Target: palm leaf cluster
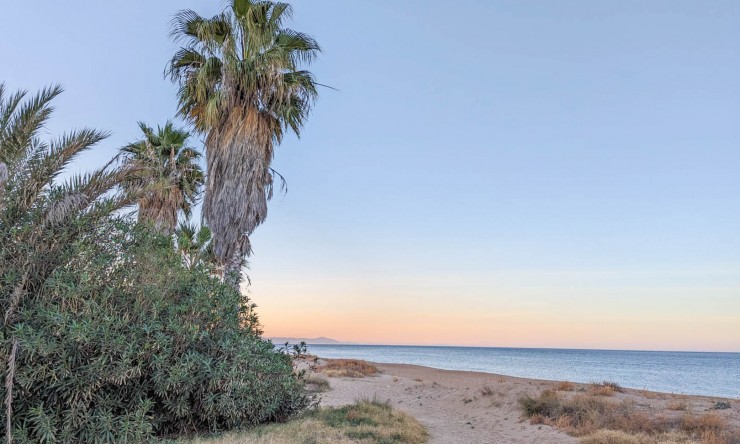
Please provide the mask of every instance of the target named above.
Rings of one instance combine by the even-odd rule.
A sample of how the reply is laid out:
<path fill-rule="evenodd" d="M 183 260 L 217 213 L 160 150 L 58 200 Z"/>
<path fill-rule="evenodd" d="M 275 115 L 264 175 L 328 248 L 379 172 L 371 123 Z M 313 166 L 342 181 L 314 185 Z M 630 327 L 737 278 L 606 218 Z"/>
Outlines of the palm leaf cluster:
<path fill-rule="evenodd" d="M 175 248 L 180 254 L 183 261 L 183 265 L 188 269 L 193 269 L 199 266 L 208 267 L 212 267 L 214 263 L 210 229 L 206 226 L 197 227 L 193 224 L 185 222 L 179 225 L 174 234 Z"/>
<path fill-rule="evenodd" d="M 168 72 L 179 87 L 180 115 L 190 120 L 198 131 L 205 134 L 207 177 L 202 215 L 213 234 L 213 252 L 233 282 L 238 283 L 240 270 L 244 259 L 251 251 L 249 236 L 266 218 L 268 200 L 272 197 L 274 173 L 271 167 L 275 145 L 280 143 L 287 130 L 299 134 L 317 96 L 316 83 L 312 74 L 300 67 L 312 63 L 320 50 L 316 41 L 308 35 L 285 27 L 285 23 L 292 15 L 291 5 L 285 3 L 254 0 L 230 0 L 222 13 L 210 18 L 203 17 L 191 10 L 180 11 L 173 20 L 172 34 L 183 46 L 172 58 Z"/>
<path fill-rule="evenodd" d="M 175 128 L 171 122 L 167 122 L 165 126 L 155 130 L 143 123 L 138 123 L 144 138 L 121 149 L 122 155 L 128 165 L 137 171 L 136 177 L 123 185 L 127 187 L 142 188 L 147 187 L 148 191 L 142 194 L 138 201 L 138 212 L 139 222 L 152 224 L 156 230 L 164 234 L 172 234 L 177 226 L 179 213 L 184 213 L 185 217 L 190 217 L 193 206 L 197 203 L 204 178 L 203 172 L 198 163 L 200 152 L 186 145 L 189 133 L 181 129 Z"/>

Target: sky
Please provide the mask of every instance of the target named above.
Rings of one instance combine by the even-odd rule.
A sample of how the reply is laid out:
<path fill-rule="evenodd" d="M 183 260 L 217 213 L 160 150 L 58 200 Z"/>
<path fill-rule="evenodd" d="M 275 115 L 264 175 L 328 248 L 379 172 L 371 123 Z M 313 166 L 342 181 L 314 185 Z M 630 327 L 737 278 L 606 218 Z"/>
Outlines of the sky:
<path fill-rule="evenodd" d="M 326 337 L 360 343 L 673 350 L 740 351 L 740 27 L 740 1 L 512 1 L 464 0 L 460 2 L 295 0 L 292 27 L 315 36 L 324 50 L 311 69 L 325 87 L 301 138 L 290 137 L 278 148 L 274 166 L 288 180 L 288 192 L 273 199 L 267 222 L 254 233 L 248 294 L 257 305 L 266 336 Z M 11 89 L 36 89 L 57 82 L 66 87 L 47 135 L 85 126 L 111 131 L 113 135 L 73 165 L 77 171 L 93 168 L 113 156 L 120 145 L 137 139 L 137 120 L 161 125 L 176 112 L 175 88 L 162 74 L 176 46 L 168 37 L 169 21 L 178 9 L 191 8 L 206 16 L 220 12 L 223 2 L 201 0 L 104 2 L 88 0 L 22 2 L 3 0 L 0 33 L 0 79 Z"/>

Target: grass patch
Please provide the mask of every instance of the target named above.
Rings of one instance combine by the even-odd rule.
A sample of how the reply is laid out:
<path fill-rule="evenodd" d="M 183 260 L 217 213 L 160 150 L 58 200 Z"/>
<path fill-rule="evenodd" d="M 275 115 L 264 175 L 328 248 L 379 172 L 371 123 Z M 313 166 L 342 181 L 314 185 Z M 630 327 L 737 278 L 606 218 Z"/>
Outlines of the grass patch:
<path fill-rule="evenodd" d="M 618 383 L 609 381 L 605 381 L 599 384 L 597 383 L 591 384 L 590 389 L 591 393 L 598 396 L 612 396 L 616 393 L 622 393 L 625 391 Z"/>
<path fill-rule="evenodd" d="M 687 403 L 679 400 L 673 400 L 675 401 L 670 401 L 666 406 L 667 410 L 680 411 L 685 411 L 689 408 L 688 407 Z"/>
<path fill-rule="evenodd" d="M 308 391 L 311 393 L 316 393 L 325 392 L 331 389 L 330 382 L 325 377 L 318 375 L 314 374 L 310 374 L 305 380 L 307 392 Z"/>
<path fill-rule="evenodd" d="M 389 404 L 373 400 L 361 400 L 352 405 L 336 408 L 325 408 L 317 409 L 287 423 L 261 426 L 245 433 L 224 435 L 216 438 L 201 438 L 188 442 L 192 444 L 292 444 L 298 443 L 311 444 L 352 444 L 356 443 L 371 444 L 421 444 L 427 442 L 428 435 L 424 427 L 414 418 L 402 412 L 393 409 Z"/>
<path fill-rule="evenodd" d="M 582 444 L 683 444 L 696 443 L 695 440 L 684 435 L 673 433 L 662 433 L 658 435 L 638 434 L 631 434 L 620 431 L 610 430 L 601 430 L 581 440 Z"/>
<path fill-rule="evenodd" d="M 666 399 L 668 395 L 664 394 L 665 393 L 654 392 L 646 390 L 639 390 L 640 395 L 645 398 L 653 400 L 654 399 Z"/>
<path fill-rule="evenodd" d="M 560 391 L 570 392 L 575 390 L 575 385 L 571 382 L 567 381 L 564 381 L 560 382 L 556 385 L 555 390 Z"/>
<path fill-rule="evenodd" d="M 595 394 L 577 394 L 573 396 L 564 396 L 554 391 L 546 390 L 537 397 L 525 396 L 519 399 L 520 407 L 532 424 L 544 424 L 554 426 L 574 436 L 585 437 L 583 441 L 593 444 L 636 444 L 698 442 L 716 444 L 734 444 L 740 441 L 740 431 L 731 429 L 725 421 L 718 413 L 711 412 L 699 415 L 685 414 L 679 417 L 670 417 L 658 414 L 649 414 L 636 408 L 634 402 L 628 400 L 617 402 L 606 400 Z"/>
<path fill-rule="evenodd" d="M 357 378 L 369 376 L 377 374 L 378 372 L 377 368 L 373 365 L 365 361 L 350 359 L 337 359 L 333 360 L 328 360 L 324 365 L 317 367 L 317 371 L 321 372 L 331 377 L 344 377 Z"/>

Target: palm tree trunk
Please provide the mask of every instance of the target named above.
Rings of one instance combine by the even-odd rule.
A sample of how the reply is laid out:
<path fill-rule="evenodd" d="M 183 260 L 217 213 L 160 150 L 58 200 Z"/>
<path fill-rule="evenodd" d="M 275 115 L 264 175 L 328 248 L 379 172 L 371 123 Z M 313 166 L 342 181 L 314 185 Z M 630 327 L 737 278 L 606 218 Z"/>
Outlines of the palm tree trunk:
<path fill-rule="evenodd" d="M 241 270 L 245 259 L 251 252 L 249 237 L 257 226 L 265 220 L 267 213 L 267 202 L 272 192 L 272 176 L 269 171 L 273 153 L 272 132 L 266 128 L 267 122 L 255 111 L 247 111 L 247 116 L 241 116 L 239 112 L 234 112 L 219 129 L 210 132 L 206 140 L 207 179 L 203 207 L 203 216 L 213 235 L 212 241 L 215 258 L 224 271 L 224 280 L 233 285 L 238 291 L 241 280 Z"/>
<path fill-rule="evenodd" d="M 245 254 L 239 254 L 237 253 L 224 265 L 224 274 L 223 276 L 224 282 L 233 287 L 238 293 L 240 290 L 240 286 L 242 279 L 242 271 L 245 261 Z"/>
<path fill-rule="evenodd" d="M 177 223 L 177 208 L 174 203 L 165 200 L 154 194 L 150 194 L 146 199 L 139 199 L 138 220 L 139 223 L 148 223 L 152 225 L 157 232 L 166 236 L 170 236 L 174 233 Z"/>

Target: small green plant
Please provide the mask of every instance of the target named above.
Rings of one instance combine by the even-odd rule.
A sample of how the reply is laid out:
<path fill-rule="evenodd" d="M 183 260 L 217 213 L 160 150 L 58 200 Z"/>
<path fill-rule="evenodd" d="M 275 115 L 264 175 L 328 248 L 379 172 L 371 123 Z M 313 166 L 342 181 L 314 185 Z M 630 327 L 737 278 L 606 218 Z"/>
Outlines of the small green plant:
<path fill-rule="evenodd" d="M 722 410 L 729 409 L 731 408 L 731 404 L 729 402 L 723 401 L 716 401 L 712 407 L 713 410 Z"/>

